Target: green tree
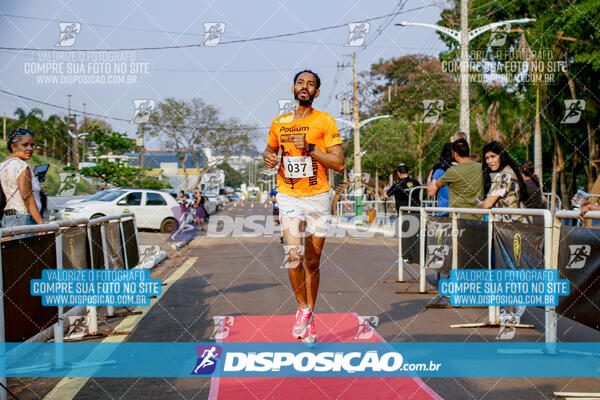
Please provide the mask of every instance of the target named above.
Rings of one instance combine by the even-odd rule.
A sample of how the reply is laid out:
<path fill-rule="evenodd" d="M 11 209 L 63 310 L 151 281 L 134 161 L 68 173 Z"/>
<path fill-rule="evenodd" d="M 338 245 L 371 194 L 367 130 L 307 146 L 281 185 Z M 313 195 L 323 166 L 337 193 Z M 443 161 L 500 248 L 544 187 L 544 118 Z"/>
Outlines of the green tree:
<path fill-rule="evenodd" d="M 143 170 L 139 168 L 129 166 L 127 162 L 123 160 L 121 156 L 135 148 L 135 141 L 126 137 L 124 134 L 115 131 L 108 133 L 97 126 L 89 126 L 90 140 L 97 146 L 94 152 L 96 159 L 96 165 L 92 167 L 86 167 L 81 169 L 81 173 L 86 176 L 100 179 L 104 184 L 104 189 L 108 188 L 109 183 L 118 186 L 123 186 L 144 187 L 157 189 L 164 187 L 170 187 L 170 185 L 154 177 L 150 177 L 143 175 Z M 115 158 L 110 160 L 111 156 Z"/>
<path fill-rule="evenodd" d="M 191 157 L 197 173 L 197 180 L 192 186 L 198 186 L 204 173 L 228 159 L 231 155 L 243 153 L 249 146 L 251 127 L 242 124 L 234 119 L 223 119 L 218 109 L 199 98 L 193 98 L 189 101 L 172 98 L 167 98 L 158 104 L 156 110 L 151 113 L 148 123 L 139 125 L 138 134 L 158 138 L 166 148 L 175 150 L 179 161 L 184 172 L 184 184 L 185 190 L 189 190 L 188 176 L 186 162 Z M 207 151 L 211 153 L 211 157 L 208 157 Z M 204 163 L 203 169 L 199 166 Z"/>
<path fill-rule="evenodd" d="M 240 187 L 243 182 L 244 184 L 244 178 L 243 174 L 236 170 L 231 167 L 228 163 L 225 162 L 218 165 L 218 168 L 224 171 L 225 175 L 225 185 L 236 188 Z"/>

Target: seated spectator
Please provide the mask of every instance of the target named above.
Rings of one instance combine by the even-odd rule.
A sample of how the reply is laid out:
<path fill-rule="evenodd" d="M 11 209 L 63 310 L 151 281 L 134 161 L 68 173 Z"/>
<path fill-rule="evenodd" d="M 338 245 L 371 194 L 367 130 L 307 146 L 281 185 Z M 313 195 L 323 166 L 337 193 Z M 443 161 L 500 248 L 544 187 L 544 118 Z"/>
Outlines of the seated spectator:
<path fill-rule="evenodd" d="M 482 171 L 484 186 L 484 190 L 487 194 L 485 199 L 479 203 L 478 207 L 487 209 L 494 208 L 524 208 L 524 203 L 528 198 L 528 193 L 521 173 L 515 162 L 506 150 L 503 145 L 496 141 L 492 141 L 484 146 L 482 153 L 485 162 L 482 166 Z M 528 217 L 521 215 L 498 215 L 497 220 L 507 222 L 531 222 Z"/>
<path fill-rule="evenodd" d="M 465 139 L 457 139 L 452 144 L 452 155 L 457 164 L 449 168 L 444 175 L 437 179 L 433 179 L 428 185 L 428 195 L 434 195 L 443 187 L 448 185 L 449 191 L 449 206 L 453 208 L 477 208 L 477 198 L 481 196 L 483 183 L 480 164 L 472 161 L 470 158 L 470 150 L 469 145 Z M 481 215 L 471 214 L 464 214 L 459 217 L 470 219 L 481 219 Z"/>

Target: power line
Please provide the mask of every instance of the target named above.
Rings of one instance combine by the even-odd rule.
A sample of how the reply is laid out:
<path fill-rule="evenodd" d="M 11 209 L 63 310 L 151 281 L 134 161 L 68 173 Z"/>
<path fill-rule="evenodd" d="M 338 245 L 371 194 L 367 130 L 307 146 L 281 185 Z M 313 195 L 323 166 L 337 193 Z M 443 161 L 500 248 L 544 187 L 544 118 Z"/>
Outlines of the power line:
<path fill-rule="evenodd" d="M 105 52 L 128 51 L 148 51 L 161 50 L 178 49 L 200 47 L 206 47 L 201 43 L 194 43 L 196 44 L 178 45 L 131 48 L 105 49 L 70 49 L 44 48 L 10 47 L 0 46 L 0 50 L 15 51 L 31 51 L 66 52 L 97 52 L 101 51 Z M 296 36 L 305 34 L 325 31 L 348 26 L 348 23 L 335 25 L 312 29 L 295 32 L 244 39 L 237 39 L 226 41 L 221 41 L 218 45 L 236 44 L 260 41 L 269 40 L 286 37 Z M 368 22 L 383 19 L 402 14 L 435 6 L 429 4 L 422 6 L 413 8 L 408 10 L 396 12 L 376 17 L 368 18 L 360 22 Z"/>
<path fill-rule="evenodd" d="M 76 114 L 90 116 L 111 120 L 123 122 L 132 123 L 131 119 L 128 119 L 93 113 L 76 109 L 66 107 L 44 101 L 39 100 L 0 89 L 0 93 L 4 93 L 4 94 L 40 104 L 59 109 L 69 111 Z M 215 127 L 208 127 L 206 128 L 217 130 L 262 130 L 269 129 L 269 127 L 243 127 L 237 128 Z M 165 125 L 157 125 L 163 127 Z M 186 125 L 184 128 L 188 128 Z"/>

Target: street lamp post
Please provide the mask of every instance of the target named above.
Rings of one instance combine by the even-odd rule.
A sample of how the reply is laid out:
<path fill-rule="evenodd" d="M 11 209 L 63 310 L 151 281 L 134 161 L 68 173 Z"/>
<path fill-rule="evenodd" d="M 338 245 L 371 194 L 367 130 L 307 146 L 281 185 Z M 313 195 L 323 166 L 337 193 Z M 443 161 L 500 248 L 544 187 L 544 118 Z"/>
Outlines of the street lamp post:
<path fill-rule="evenodd" d="M 359 122 L 357 112 L 355 112 L 355 121 L 351 121 L 337 118 L 335 120 L 350 126 L 354 129 L 354 175 L 355 179 L 358 179 L 355 184 L 355 191 L 354 195 L 355 199 L 355 224 L 362 224 L 362 193 L 361 162 L 363 153 L 360 149 L 360 128 L 366 124 L 379 119 L 386 118 L 391 118 L 391 115 L 384 115 L 372 117 Z"/>
<path fill-rule="evenodd" d="M 467 136 L 467 140 L 470 144 L 469 95 L 469 75 L 468 52 L 468 43 L 483 33 L 498 27 L 508 24 L 516 24 L 534 22 L 537 20 L 527 18 L 502 21 L 493 23 L 471 30 L 468 29 L 468 0 L 461 0 L 461 30 L 459 31 L 436 25 L 423 23 L 403 22 L 395 23 L 399 26 L 420 26 L 430 28 L 446 34 L 460 44 L 460 113 L 459 121 L 460 128 Z"/>

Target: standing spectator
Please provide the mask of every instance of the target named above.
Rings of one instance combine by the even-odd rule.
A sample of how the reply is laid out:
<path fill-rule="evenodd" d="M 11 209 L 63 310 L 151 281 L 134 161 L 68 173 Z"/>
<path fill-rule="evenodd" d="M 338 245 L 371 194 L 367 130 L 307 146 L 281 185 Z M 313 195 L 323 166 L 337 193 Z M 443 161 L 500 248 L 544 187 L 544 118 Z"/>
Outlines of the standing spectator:
<path fill-rule="evenodd" d="M 33 130 L 17 129 L 11 132 L 7 139 L 7 147 L 10 154 L 0 165 L 0 181 L 6 202 L 2 224 L 3 228 L 24 225 L 44 224 L 40 211 L 41 205 L 40 195 L 41 185 L 26 161 L 32 157 L 34 149 Z"/>
<path fill-rule="evenodd" d="M 458 164 L 448 168 L 445 174 L 438 179 L 433 179 L 428 185 L 428 193 L 430 196 L 434 195 L 443 187 L 448 185 L 449 191 L 449 206 L 453 208 L 477 208 L 477 198 L 481 196 L 483 184 L 481 169 L 481 164 L 472 161 L 470 157 L 470 150 L 469 145 L 465 139 L 457 139 L 452 144 L 452 157 Z M 460 217 L 468 219 L 481 219 L 481 215 L 464 214 Z"/>
<path fill-rule="evenodd" d="M 503 145 L 496 141 L 492 141 L 484 146 L 482 153 L 485 163 L 482 167 L 482 171 L 484 184 L 484 190 L 487 194 L 485 200 L 479 203 L 478 207 L 488 209 L 493 207 L 500 208 L 523 208 L 524 203 L 528 198 L 528 193 L 522 176 L 518 167 Z M 530 222 L 529 218 L 522 215 L 498 215 L 497 220 L 508 222 Z"/>
<path fill-rule="evenodd" d="M 194 223 L 203 231 L 203 225 L 205 221 L 206 213 L 203 202 L 205 197 L 201 195 L 198 187 L 194 187 L 193 194 L 192 206 L 194 210 Z"/>
<path fill-rule="evenodd" d="M 534 172 L 534 166 L 532 162 L 527 160 L 522 163 L 520 170 L 524 181 L 526 186 L 527 191 L 529 195 L 524 205 L 528 208 L 545 208 L 544 204 L 548 201 L 543 195 L 541 185 L 537 177 Z"/>
<path fill-rule="evenodd" d="M 413 187 L 420 186 L 420 183 L 415 179 L 410 177 L 410 172 L 408 168 L 404 163 L 397 166 L 397 174 L 399 181 L 395 183 L 388 189 L 386 193 L 388 197 L 394 196 L 395 200 L 396 211 L 398 212 L 400 207 L 409 205 L 409 192 Z M 411 206 L 420 206 L 420 198 L 413 198 L 412 201 Z"/>
<path fill-rule="evenodd" d="M 186 210 L 185 209 L 187 206 L 188 200 L 186 196 L 184 190 L 180 191 L 177 197 L 176 196 L 176 200 L 179 204 L 181 208 L 182 212 Z"/>
<path fill-rule="evenodd" d="M 433 180 L 439 180 L 452 165 L 453 160 L 452 155 L 452 143 L 449 142 L 444 144 L 440 155 L 439 162 L 434 165 L 427 181 L 428 185 Z M 437 199 L 437 207 L 449 207 L 449 191 L 447 186 L 444 186 L 437 191 L 438 198 Z M 441 212 L 437 216 L 447 216 L 449 213 Z M 435 193 L 431 194 L 428 186 L 428 194 L 430 197 L 435 195 Z"/>

